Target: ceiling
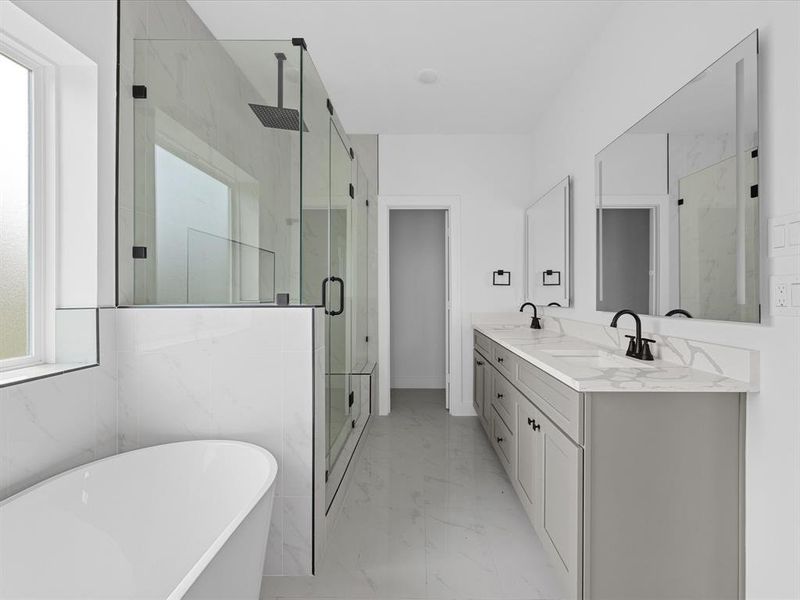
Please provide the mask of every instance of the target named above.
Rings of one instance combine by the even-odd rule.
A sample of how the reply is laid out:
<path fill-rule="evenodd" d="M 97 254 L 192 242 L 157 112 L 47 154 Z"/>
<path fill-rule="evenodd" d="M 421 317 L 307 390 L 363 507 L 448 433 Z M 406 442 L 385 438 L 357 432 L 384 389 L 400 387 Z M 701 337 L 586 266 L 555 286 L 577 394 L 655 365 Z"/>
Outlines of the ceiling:
<path fill-rule="evenodd" d="M 603 1 L 354 1 L 188 0 L 192 7 L 218 39 L 280 39 L 303 37 L 342 122 L 349 133 L 528 133 L 580 62 L 620 3 Z M 435 69 L 440 77 L 436 83 L 425 85 L 416 80 L 420 69 Z"/>

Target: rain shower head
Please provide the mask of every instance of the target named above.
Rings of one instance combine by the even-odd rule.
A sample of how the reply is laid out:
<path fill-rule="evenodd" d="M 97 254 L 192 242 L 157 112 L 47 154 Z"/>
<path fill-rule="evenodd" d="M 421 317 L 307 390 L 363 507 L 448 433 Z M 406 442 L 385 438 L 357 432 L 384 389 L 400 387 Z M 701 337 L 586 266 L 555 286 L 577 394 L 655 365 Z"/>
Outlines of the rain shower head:
<path fill-rule="evenodd" d="M 283 107 L 283 62 L 287 59 L 284 53 L 275 53 L 278 64 L 277 106 L 262 105 L 250 103 L 248 104 L 264 127 L 275 129 L 298 131 L 300 128 L 300 117 L 298 109 L 286 108 Z M 303 123 L 302 128 L 305 133 L 309 131 L 307 125 Z"/>

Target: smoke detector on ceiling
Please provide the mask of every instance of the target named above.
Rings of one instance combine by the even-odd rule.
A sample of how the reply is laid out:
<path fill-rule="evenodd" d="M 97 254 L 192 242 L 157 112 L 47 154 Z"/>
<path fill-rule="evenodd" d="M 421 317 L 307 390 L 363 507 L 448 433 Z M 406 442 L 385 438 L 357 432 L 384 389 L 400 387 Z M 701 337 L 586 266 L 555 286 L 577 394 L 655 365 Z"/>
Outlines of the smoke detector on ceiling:
<path fill-rule="evenodd" d="M 418 81 L 424 84 L 431 84 L 435 83 L 438 79 L 438 74 L 436 70 L 432 69 L 422 69 L 417 75 Z"/>

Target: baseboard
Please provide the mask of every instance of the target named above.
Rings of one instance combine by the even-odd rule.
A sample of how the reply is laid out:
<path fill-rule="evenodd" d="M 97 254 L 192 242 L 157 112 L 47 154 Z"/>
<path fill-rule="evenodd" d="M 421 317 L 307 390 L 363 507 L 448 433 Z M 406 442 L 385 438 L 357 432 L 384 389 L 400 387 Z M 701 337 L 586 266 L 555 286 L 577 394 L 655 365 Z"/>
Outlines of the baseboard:
<path fill-rule="evenodd" d="M 446 381 L 444 376 L 411 376 L 407 377 L 392 377 L 392 388 L 432 389 L 444 389 L 446 386 Z"/>

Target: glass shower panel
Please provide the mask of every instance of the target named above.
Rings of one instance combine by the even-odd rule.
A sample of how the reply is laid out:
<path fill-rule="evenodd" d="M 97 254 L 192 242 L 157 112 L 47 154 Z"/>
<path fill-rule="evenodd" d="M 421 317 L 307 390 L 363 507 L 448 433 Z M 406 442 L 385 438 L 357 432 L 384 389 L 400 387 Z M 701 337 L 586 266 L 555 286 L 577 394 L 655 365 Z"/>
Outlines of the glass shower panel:
<path fill-rule="evenodd" d="M 368 183 L 365 173 L 356 159 L 353 165 L 353 178 L 356 189 L 352 212 L 352 226 L 353 234 L 351 258 L 353 275 L 352 348 L 352 363 L 351 372 L 356 373 L 362 373 L 368 362 L 367 339 L 368 331 L 367 327 L 368 281 Z"/>
<path fill-rule="evenodd" d="M 330 128 L 331 141 L 330 168 L 330 235 L 329 256 L 330 276 L 327 283 L 327 307 L 329 372 L 329 392 L 328 416 L 329 467 L 334 464 L 352 428 L 350 416 L 350 397 L 352 296 L 352 281 L 349 261 L 351 237 L 351 161 L 349 150 L 335 124 L 331 119 Z"/>
<path fill-rule="evenodd" d="M 134 207 L 120 206 L 120 222 L 133 222 L 134 254 L 134 304 L 224 304 L 274 302 L 276 292 L 289 292 L 291 302 L 300 303 L 300 127 L 308 127 L 300 119 L 301 49 L 288 41 L 136 40 L 134 44 Z M 209 260 L 203 268 L 198 261 L 203 257 Z"/>

